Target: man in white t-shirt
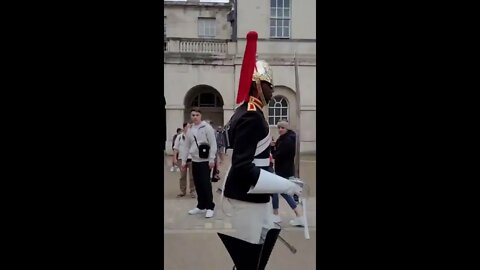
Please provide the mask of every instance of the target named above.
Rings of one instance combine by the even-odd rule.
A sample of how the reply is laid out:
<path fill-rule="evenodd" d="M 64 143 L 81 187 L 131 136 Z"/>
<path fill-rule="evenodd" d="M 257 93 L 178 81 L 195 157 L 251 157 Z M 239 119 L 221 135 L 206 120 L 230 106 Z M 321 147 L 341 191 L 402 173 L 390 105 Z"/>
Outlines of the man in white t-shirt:
<path fill-rule="evenodd" d="M 185 170 L 181 170 L 180 185 L 180 189 L 181 193 L 177 195 L 177 198 L 183 197 L 186 195 L 187 183 L 187 172 L 188 170 L 190 196 L 195 199 L 195 188 L 192 171 L 192 158 L 191 154 L 188 154 L 186 162 L 187 166 Z M 182 158 L 184 149 L 183 145 L 186 139 L 185 135 L 187 132 L 189 127 L 188 123 L 183 123 L 183 131 L 177 137 L 174 143 L 173 151 L 174 151 L 174 161 L 180 169 L 182 162 Z M 175 157 L 179 156 L 178 161 Z"/>

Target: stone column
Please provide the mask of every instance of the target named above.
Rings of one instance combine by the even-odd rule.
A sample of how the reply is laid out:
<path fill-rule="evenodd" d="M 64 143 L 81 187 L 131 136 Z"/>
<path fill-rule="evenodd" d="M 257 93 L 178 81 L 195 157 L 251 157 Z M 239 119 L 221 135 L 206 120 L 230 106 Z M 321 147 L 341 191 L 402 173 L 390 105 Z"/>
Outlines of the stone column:
<path fill-rule="evenodd" d="M 182 127 L 184 120 L 184 106 L 177 106 L 167 105 L 166 108 L 166 118 L 167 124 L 166 122 L 167 130 L 166 153 L 170 155 L 173 154 L 172 147 L 171 148 L 173 135 L 176 133 L 176 129 L 178 128 L 182 128 Z"/>

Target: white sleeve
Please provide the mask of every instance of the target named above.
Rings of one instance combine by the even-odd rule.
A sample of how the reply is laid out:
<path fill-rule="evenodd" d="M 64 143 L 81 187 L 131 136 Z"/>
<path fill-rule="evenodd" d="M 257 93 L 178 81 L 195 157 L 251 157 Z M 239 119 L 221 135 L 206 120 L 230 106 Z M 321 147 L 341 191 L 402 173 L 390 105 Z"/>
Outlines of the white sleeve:
<path fill-rule="evenodd" d="M 211 126 L 208 126 L 207 134 L 207 138 L 210 146 L 209 160 L 210 164 L 212 162 L 214 162 L 216 156 L 217 150 L 217 146 L 215 132 Z"/>
<path fill-rule="evenodd" d="M 259 177 L 257 182 L 255 186 L 250 189 L 251 190 L 246 193 L 251 194 L 265 194 L 284 193 L 292 195 L 295 194 L 299 195 L 303 189 L 291 181 L 279 176 L 262 169 L 261 168 Z"/>
<path fill-rule="evenodd" d="M 182 145 L 181 157 L 180 157 L 182 160 L 182 165 L 185 165 L 190 151 L 191 143 L 191 131 L 189 130 L 185 136 L 185 140 Z"/>

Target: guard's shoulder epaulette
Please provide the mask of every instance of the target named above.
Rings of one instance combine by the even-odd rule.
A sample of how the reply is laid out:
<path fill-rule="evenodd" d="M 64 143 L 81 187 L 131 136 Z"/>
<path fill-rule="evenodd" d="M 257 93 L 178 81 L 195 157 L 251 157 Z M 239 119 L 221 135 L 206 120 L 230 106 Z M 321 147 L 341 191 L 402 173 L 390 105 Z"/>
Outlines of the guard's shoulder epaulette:
<path fill-rule="evenodd" d="M 257 109 L 254 103 L 252 102 L 248 102 L 247 109 L 247 111 L 256 111 Z"/>

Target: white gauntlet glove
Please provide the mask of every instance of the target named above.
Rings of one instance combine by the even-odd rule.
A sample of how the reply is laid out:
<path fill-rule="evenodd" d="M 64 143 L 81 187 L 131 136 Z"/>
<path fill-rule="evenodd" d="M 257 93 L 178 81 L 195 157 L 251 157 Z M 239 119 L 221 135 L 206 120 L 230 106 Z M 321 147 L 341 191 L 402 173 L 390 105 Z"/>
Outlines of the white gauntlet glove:
<path fill-rule="evenodd" d="M 259 178 L 255 186 L 251 188 L 248 194 L 264 194 L 285 193 L 291 195 L 296 194 L 299 196 L 301 195 L 303 188 L 291 181 L 279 176 L 269 172 L 265 170 L 260 170 Z"/>
<path fill-rule="evenodd" d="M 299 197 L 301 197 L 303 189 L 303 188 L 296 184 L 292 182 L 290 182 L 294 185 L 290 188 L 289 188 L 287 192 L 283 192 L 289 195 L 294 195 L 294 194 L 298 196 Z"/>

